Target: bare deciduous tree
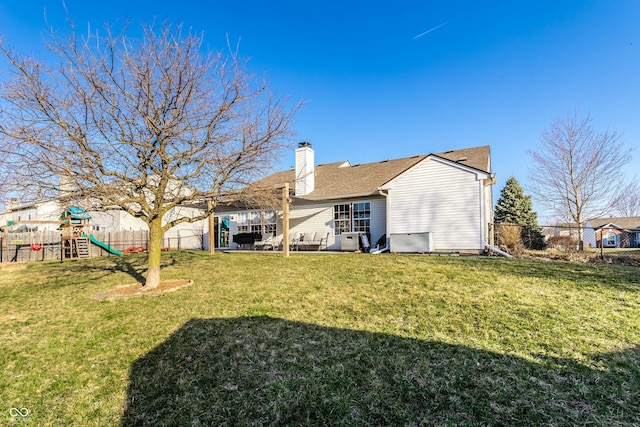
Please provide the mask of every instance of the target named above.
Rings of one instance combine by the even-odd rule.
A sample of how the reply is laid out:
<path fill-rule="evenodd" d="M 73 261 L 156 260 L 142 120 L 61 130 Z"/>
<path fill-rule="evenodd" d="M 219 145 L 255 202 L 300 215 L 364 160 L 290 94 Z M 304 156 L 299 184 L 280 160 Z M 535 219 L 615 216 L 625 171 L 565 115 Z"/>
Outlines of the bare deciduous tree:
<path fill-rule="evenodd" d="M 241 191 L 274 166 L 281 149 L 290 136 L 290 124 L 298 106 L 272 95 L 266 82 L 247 74 L 245 64 L 233 53 L 226 55 L 204 51 L 201 37 L 183 33 L 182 27 L 165 23 L 159 27 L 143 26 L 141 38 L 129 38 L 127 26 L 116 34 L 107 26 L 101 35 L 94 31 L 80 37 L 72 26 L 70 36 L 47 35 L 47 48 L 57 58 L 55 62 L 44 62 L 18 55 L 3 43 L 0 52 L 9 63 L 12 76 L 4 82 L 0 102 L 0 149 L 12 168 L 15 188 L 19 188 L 22 196 L 37 200 L 65 195 L 94 203 L 96 208 L 119 208 L 148 223 L 150 234 L 146 287 L 156 287 L 160 281 L 160 256 L 163 233 L 175 225 L 205 219 L 220 202 L 249 197 Z M 185 204 L 211 200 L 210 209 L 181 215 Z"/>
<path fill-rule="evenodd" d="M 633 178 L 626 186 L 622 187 L 616 206 L 616 213 L 623 217 L 640 217 L 640 184 L 637 178 Z"/>
<path fill-rule="evenodd" d="M 541 202 L 560 218 L 579 224 L 588 218 L 600 216 L 614 207 L 619 195 L 619 187 L 623 179 L 621 168 L 631 160 L 631 152 L 624 144 L 619 133 L 611 131 L 600 132 L 594 129 L 590 117 L 582 118 L 576 113 L 571 117 L 553 119 L 549 130 L 542 134 L 540 146 L 534 151 L 529 152 L 534 161 L 530 174 L 531 190 Z"/>

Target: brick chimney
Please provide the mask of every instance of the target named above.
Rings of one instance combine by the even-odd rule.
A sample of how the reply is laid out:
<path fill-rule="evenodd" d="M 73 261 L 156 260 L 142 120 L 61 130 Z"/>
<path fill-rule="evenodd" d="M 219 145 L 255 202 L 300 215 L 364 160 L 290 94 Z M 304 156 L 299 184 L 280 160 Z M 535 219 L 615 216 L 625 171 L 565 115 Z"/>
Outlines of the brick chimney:
<path fill-rule="evenodd" d="M 309 142 L 300 142 L 296 150 L 295 165 L 295 196 L 303 196 L 309 194 L 314 191 L 314 152 Z"/>

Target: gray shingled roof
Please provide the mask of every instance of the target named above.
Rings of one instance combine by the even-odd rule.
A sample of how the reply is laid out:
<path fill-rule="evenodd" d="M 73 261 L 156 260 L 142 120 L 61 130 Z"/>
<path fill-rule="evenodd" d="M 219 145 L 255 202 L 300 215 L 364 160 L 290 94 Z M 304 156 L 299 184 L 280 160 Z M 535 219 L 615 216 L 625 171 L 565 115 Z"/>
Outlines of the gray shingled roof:
<path fill-rule="evenodd" d="M 597 228 L 604 226 L 608 224 L 613 224 L 617 226 L 622 229 L 631 230 L 640 230 L 640 217 L 610 217 L 608 218 L 597 218 L 589 220 L 592 227 Z"/>
<path fill-rule="evenodd" d="M 324 199 L 334 197 L 352 196 L 373 194 L 383 185 L 430 155 L 419 155 L 410 157 L 363 164 L 351 165 L 344 161 L 315 166 L 315 190 L 303 198 Z M 487 173 L 491 173 L 490 156 L 490 146 L 485 146 L 435 153 L 433 155 L 468 166 Z M 271 184 L 276 185 L 288 182 L 291 188 L 295 189 L 295 170 L 289 170 L 275 173 L 260 181 L 260 185 Z"/>

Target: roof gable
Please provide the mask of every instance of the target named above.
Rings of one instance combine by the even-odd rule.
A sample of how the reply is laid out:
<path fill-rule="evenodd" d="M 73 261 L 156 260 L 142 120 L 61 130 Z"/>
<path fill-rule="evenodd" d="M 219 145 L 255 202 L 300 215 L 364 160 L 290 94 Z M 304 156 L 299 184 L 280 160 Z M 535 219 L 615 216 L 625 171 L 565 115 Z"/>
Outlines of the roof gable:
<path fill-rule="evenodd" d="M 465 165 L 484 172 L 491 173 L 490 152 L 490 146 L 482 146 L 479 147 L 448 151 L 439 153 L 433 153 L 437 156 L 460 164 Z"/>
<path fill-rule="evenodd" d="M 621 229 L 632 230 L 640 230 L 640 217 L 610 217 L 606 218 L 595 218 L 588 221 L 593 228 L 600 228 L 611 225 Z"/>

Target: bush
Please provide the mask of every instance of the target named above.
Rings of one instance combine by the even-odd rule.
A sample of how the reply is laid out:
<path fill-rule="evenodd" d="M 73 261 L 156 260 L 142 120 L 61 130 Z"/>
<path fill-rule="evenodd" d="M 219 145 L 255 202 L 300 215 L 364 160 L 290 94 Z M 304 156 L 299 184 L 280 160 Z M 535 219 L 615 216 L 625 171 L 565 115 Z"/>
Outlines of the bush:
<path fill-rule="evenodd" d="M 578 241 L 572 237 L 567 235 L 556 235 L 558 236 L 553 236 L 548 239 L 547 242 L 548 247 L 552 248 L 568 250 L 576 250 L 578 243 Z"/>
<path fill-rule="evenodd" d="M 521 240 L 521 232 L 522 228 L 520 225 L 512 224 L 496 224 L 496 236 L 498 245 L 506 247 L 510 253 L 515 255 L 519 254 L 523 251 L 524 247 Z"/>
<path fill-rule="evenodd" d="M 547 248 L 547 244 L 544 236 L 540 228 L 536 226 L 505 223 L 495 224 L 496 230 L 496 243 L 509 249 L 510 253 L 514 251 L 519 252 L 524 249 L 543 250 Z"/>
<path fill-rule="evenodd" d="M 503 245 L 509 247 L 513 247 L 516 243 L 520 242 L 521 236 L 521 226 L 514 224 L 496 224 L 496 233 L 497 241 L 499 245 Z"/>

